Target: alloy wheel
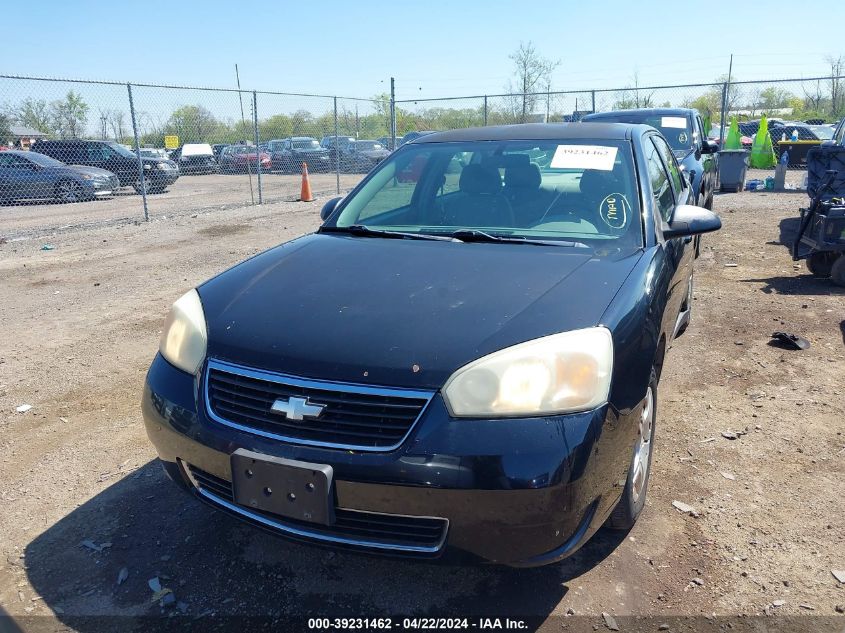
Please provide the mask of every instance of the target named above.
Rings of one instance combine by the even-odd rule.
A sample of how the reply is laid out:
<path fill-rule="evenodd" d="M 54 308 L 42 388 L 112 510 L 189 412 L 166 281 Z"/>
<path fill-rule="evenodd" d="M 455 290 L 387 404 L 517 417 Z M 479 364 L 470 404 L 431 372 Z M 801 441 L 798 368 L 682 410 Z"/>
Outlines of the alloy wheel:
<path fill-rule="evenodd" d="M 632 499 L 635 504 L 639 501 L 640 497 L 644 492 L 647 484 L 650 464 L 650 459 L 652 444 L 652 432 L 654 420 L 654 394 L 651 386 L 649 386 L 645 402 L 640 416 L 639 427 L 639 437 L 633 464 L 634 470 L 631 489 Z"/>

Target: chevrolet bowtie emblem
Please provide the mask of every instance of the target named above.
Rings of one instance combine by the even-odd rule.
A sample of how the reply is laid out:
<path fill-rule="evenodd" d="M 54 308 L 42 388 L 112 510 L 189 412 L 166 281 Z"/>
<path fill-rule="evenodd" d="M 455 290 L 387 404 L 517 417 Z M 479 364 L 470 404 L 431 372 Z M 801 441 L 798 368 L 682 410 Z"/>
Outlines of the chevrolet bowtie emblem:
<path fill-rule="evenodd" d="M 286 399 L 277 399 L 273 404 L 271 408 L 271 412 L 283 414 L 288 420 L 301 421 L 307 418 L 315 419 L 319 417 L 327 405 L 309 403 L 307 398 L 293 397 Z"/>

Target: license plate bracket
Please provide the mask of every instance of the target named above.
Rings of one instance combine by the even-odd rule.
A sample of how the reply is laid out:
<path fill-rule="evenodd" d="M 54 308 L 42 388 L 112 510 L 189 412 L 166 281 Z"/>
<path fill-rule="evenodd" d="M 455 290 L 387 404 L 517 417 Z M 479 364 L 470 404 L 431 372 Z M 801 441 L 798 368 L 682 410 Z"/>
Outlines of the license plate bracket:
<path fill-rule="evenodd" d="M 231 456 L 231 466 L 234 501 L 238 504 L 254 509 L 293 519 L 331 526 L 334 522 L 333 481 L 333 467 L 326 465 L 285 459 L 238 448 Z"/>

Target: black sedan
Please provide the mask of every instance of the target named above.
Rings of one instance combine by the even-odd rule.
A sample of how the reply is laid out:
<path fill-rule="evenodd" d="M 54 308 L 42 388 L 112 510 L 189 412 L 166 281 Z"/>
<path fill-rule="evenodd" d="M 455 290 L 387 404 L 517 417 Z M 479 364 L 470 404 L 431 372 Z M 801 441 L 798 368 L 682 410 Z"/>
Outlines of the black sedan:
<path fill-rule="evenodd" d="M 389 150 L 377 141 L 373 140 L 357 140 L 348 144 L 346 148 L 341 151 L 340 161 L 341 167 L 344 171 L 357 172 L 367 172 L 390 154 Z"/>
<path fill-rule="evenodd" d="M 141 404 L 147 432 L 172 480 L 210 505 L 290 539 L 361 551 L 450 560 L 485 560 L 520 566 L 546 565 L 572 554 L 603 524 L 628 530 L 643 510 L 651 465 L 659 383 L 667 349 L 689 321 L 692 307 L 692 236 L 721 227 L 713 212 L 688 205 L 693 195 L 666 140 L 652 127 L 615 124 L 528 124 L 437 133 L 413 141 L 383 160 L 346 198 L 330 200 L 322 211 L 325 222 L 317 232 L 267 250 L 190 291 L 174 303 L 146 381 Z"/>
<path fill-rule="evenodd" d="M 1 151 L 0 156 L 0 202 L 10 202 L 18 200 L 51 199 L 60 202 L 70 203 L 110 195 L 119 188 L 120 184 L 116 175 L 104 169 L 86 166 L 71 166 L 39 153 L 27 151 Z"/>
<path fill-rule="evenodd" d="M 329 151 L 322 147 L 316 139 L 309 137 L 294 137 L 290 138 L 269 141 L 267 145 L 272 165 L 272 169 L 284 172 L 301 172 L 302 164 L 306 163 L 310 172 L 327 172 L 332 170 L 334 166 Z"/>

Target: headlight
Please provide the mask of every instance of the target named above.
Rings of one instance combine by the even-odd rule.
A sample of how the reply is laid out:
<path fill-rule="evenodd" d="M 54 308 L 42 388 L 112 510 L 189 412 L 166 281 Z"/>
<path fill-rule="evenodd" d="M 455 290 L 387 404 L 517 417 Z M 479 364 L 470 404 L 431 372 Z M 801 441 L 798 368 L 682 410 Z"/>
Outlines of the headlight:
<path fill-rule="evenodd" d="M 144 163 L 143 166 L 144 169 L 148 170 L 152 168 L 152 166 L 148 163 Z"/>
<path fill-rule="evenodd" d="M 158 169 L 162 170 L 166 170 L 170 167 L 165 163 L 157 163 L 156 166 Z"/>
<path fill-rule="evenodd" d="M 613 346 L 611 334 L 606 328 L 596 327 L 552 335 L 523 343 L 498 351 L 472 362 L 456 371 L 449 379 L 443 389 L 444 399 L 451 415 L 455 417 L 508 417 L 548 415 L 590 410 L 606 403 L 609 391 L 613 359 Z"/>
<path fill-rule="evenodd" d="M 174 303 L 166 319 L 160 342 L 160 352 L 165 359 L 178 368 L 195 375 L 200 368 L 206 355 L 207 343 L 207 334 L 204 313 L 198 293 L 193 288 Z"/>
<path fill-rule="evenodd" d="M 90 180 L 94 179 L 94 176 L 90 174 L 86 174 L 82 173 L 84 174 L 80 174 L 82 179 L 86 180 Z"/>

